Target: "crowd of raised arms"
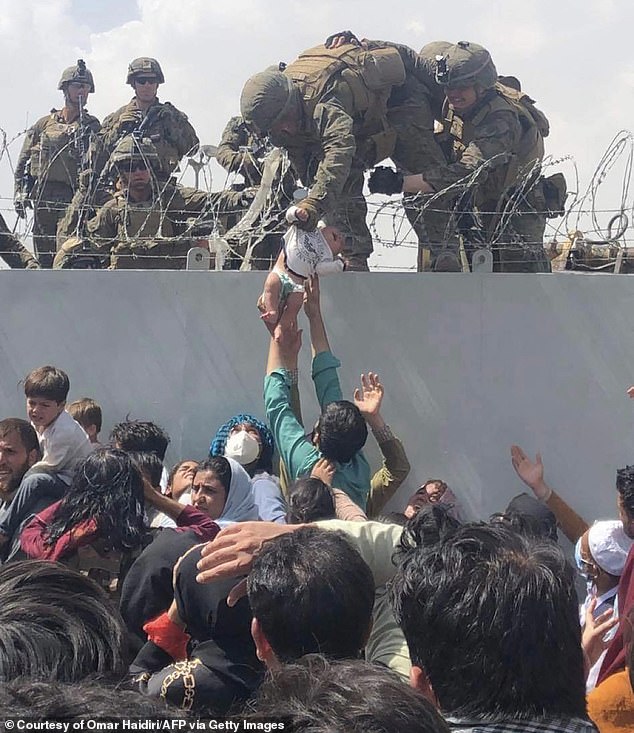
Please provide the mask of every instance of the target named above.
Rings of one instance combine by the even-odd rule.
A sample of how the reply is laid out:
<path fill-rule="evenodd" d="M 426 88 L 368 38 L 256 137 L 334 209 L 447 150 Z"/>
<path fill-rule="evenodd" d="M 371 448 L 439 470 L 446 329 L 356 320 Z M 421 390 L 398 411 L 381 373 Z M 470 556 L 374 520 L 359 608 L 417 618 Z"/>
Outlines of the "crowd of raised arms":
<path fill-rule="evenodd" d="M 544 141 L 550 123 L 514 76 L 500 76 L 488 51 L 476 43 L 435 41 L 416 51 L 402 44 L 358 38 L 347 30 L 302 53 L 293 61 L 268 68 L 246 80 L 240 99 L 240 115 L 229 120 L 218 147 L 202 145 L 186 115 L 156 95 L 165 77 L 158 60 L 144 56 L 129 63 L 126 80 L 135 92 L 131 100 L 100 122 L 84 106 L 96 83 L 83 60 L 64 70 L 58 84 L 65 104 L 37 121 L 26 133 L 15 167 L 14 203 L 17 216 L 28 221 L 33 241 L 33 254 L 0 217 L 0 254 L 10 267 L 43 268 L 182 269 L 186 267 L 272 270 L 263 308 L 270 323 L 279 317 L 279 304 L 291 296 L 291 307 L 308 276 L 321 273 L 366 270 L 373 250 L 364 186 L 372 193 L 402 196 L 402 208 L 418 242 L 418 271 L 550 272 L 552 266 L 543 246 L 546 219 L 563 214 L 567 188 L 562 173 L 543 176 Z M 213 156 L 235 181 L 222 191 L 208 192 L 179 184 L 184 165 L 192 165 L 197 174 Z"/>
<path fill-rule="evenodd" d="M 375 372 L 363 374 L 354 393 L 345 400 L 321 311 L 318 275 L 306 280 L 303 302 L 312 354 L 311 374 L 321 411 L 315 423 L 303 426 L 297 373 L 303 333 L 289 320 L 281 335 L 272 328 L 264 385 L 264 414 L 252 404 L 217 428 L 206 456 L 182 455 L 174 466 L 164 465 L 169 435 L 154 422 L 126 418 L 113 427 L 106 445 L 100 442 L 102 407 L 89 397 L 67 403 L 70 379 L 59 367 L 40 366 L 24 377 L 26 416 L 0 419 L 0 718 L 218 718 L 289 731 L 383 733 L 469 731 L 476 733 L 603 733 L 634 730 L 634 642 L 634 465 L 616 471 L 614 519 L 589 524 L 546 483 L 541 457 L 531 461 L 518 446 L 511 446 L 511 461 L 526 490 L 486 521 L 469 521 L 460 499 L 469 487 L 448 487 L 444 479 L 419 476 L 418 490 L 405 502 L 396 493 L 411 470 L 404 446 L 381 415 L 385 387 Z M 370 431 L 384 459 L 372 467 L 363 453 Z M 575 544 L 574 563 L 558 544 L 560 534 Z M 578 573 L 588 584 L 580 598 L 576 592 Z"/>

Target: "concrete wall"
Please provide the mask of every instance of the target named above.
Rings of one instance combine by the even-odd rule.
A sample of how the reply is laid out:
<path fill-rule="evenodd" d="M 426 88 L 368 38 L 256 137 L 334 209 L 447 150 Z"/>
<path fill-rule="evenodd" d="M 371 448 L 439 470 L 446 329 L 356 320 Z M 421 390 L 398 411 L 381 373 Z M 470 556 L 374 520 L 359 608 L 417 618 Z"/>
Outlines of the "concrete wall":
<path fill-rule="evenodd" d="M 615 516 L 614 469 L 634 460 L 632 441 L 634 406 L 624 391 L 634 380 L 634 340 L 632 336 L 634 281 L 628 276 L 543 275 L 349 274 L 322 279 L 323 308 L 333 350 L 344 362 L 341 374 L 344 393 L 350 394 L 361 371 L 378 371 L 386 387 L 384 415 L 405 444 L 414 469 L 394 508 L 426 477 L 444 477 L 464 501 L 467 511 L 479 516 L 501 509 L 522 487 L 509 462 L 509 445 L 519 443 L 528 453 L 543 452 L 547 480 L 589 518 Z M 0 276 L 0 415 L 24 416 L 23 396 L 18 383 L 30 369 L 49 362 L 67 370 L 71 379 L 71 399 L 91 395 L 105 407 L 104 440 L 112 424 L 127 416 L 155 420 L 173 436 L 167 459 L 204 456 L 217 425 L 239 410 L 262 416 L 261 389 L 268 339 L 254 306 L 264 278 L 260 273 L 146 272 L 43 272 L 1 271 Z M 305 337 L 301 386 L 305 421 L 309 424 L 318 416 L 309 377 L 309 347 Z M 369 458 L 378 466 L 378 452 L 370 437 Z"/>

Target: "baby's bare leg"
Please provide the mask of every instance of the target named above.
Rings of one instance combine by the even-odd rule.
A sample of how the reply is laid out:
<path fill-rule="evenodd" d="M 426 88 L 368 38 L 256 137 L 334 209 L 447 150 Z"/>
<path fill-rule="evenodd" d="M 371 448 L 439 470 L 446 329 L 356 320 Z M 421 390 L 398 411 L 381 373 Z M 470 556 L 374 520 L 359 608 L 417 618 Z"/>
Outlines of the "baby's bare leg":
<path fill-rule="evenodd" d="M 277 342 L 283 341 L 285 336 L 290 330 L 294 330 L 298 315 L 303 303 L 303 292 L 293 292 L 288 295 L 285 304 L 274 332 L 274 337 Z"/>
<path fill-rule="evenodd" d="M 282 289 L 282 285 L 279 276 L 272 270 L 266 278 L 263 291 L 258 300 L 257 306 L 261 313 L 261 317 L 272 335 L 279 318 L 280 298 Z"/>

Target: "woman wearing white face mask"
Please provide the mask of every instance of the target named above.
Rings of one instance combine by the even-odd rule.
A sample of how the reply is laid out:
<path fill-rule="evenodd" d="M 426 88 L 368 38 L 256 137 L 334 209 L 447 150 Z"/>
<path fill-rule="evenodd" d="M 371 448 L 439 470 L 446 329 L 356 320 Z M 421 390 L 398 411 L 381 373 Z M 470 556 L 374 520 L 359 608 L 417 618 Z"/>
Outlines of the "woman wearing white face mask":
<path fill-rule="evenodd" d="M 262 520 L 285 523 L 287 507 L 281 493 L 278 479 L 273 474 L 272 463 L 274 448 L 274 442 L 272 434 L 268 427 L 258 419 L 249 414 L 241 413 L 231 418 L 219 428 L 211 443 L 210 456 L 223 455 L 240 463 L 251 477 L 252 495 Z"/>

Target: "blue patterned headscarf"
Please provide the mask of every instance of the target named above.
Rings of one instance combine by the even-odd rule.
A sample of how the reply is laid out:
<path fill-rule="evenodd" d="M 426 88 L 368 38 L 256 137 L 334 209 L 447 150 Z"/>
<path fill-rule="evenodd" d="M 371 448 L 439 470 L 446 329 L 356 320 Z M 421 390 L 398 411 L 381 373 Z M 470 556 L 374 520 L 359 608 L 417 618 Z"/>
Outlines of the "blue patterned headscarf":
<path fill-rule="evenodd" d="M 217 456 L 224 456 L 226 442 L 232 429 L 238 425 L 247 423 L 253 425 L 259 432 L 262 443 L 262 450 L 256 468 L 260 468 L 270 473 L 272 470 L 272 458 L 275 446 L 272 433 L 266 424 L 249 414 L 241 413 L 232 417 L 220 427 L 211 442 L 209 453 L 210 457 Z"/>

